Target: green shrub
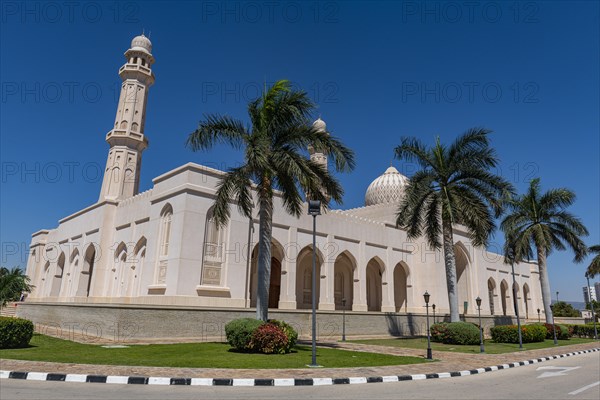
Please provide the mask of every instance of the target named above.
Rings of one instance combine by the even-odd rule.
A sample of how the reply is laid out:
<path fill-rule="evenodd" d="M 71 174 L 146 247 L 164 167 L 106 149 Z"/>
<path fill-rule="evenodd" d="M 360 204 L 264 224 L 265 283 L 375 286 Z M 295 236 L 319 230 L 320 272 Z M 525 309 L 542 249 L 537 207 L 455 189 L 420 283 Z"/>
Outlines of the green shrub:
<path fill-rule="evenodd" d="M 34 327 L 33 323 L 31 321 L 19 318 L 5 317 L 0 317 L 0 349 L 27 347 L 33 335 Z"/>
<path fill-rule="evenodd" d="M 518 325 L 502 325 L 493 327 L 490 329 L 492 338 L 496 343 L 518 343 Z M 522 343 L 543 342 L 547 334 L 547 329 L 541 325 L 523 325 L 521 328 Z"/>
<path fill-rule="evenodd" d="M 567 326 L 571 335 L 582 338 L 594 338 L 594 324 L 569 324 Z M 598 331 L 600 327 L 597 326 Z"/>
<path fill-rule="evenodd" d="M 289 352 L 289 341 L 287 336 L 282 328 L 276 324 L 270 322 L 260 326 L 253 332 L 250 343 L 250 347 L 254 352 L 258 352 L 266 354 L 284 354 Z"/>
<path fill-rule="evenodd" d="M 243 318 L 237 319 L 231 321 L 225 325 L 225 332 L 228 343 L 235 349 L 246 352 L 252 350 L 251 343 L 252 336 L 255 330 L 264 324 L 264 322 L 260 320 L 249 318 Z"/>
<path fill-rule="evenodd" d="M 443 322 L 432 325 L 430 329 L 431 337 L 432 341 L 448 344 L 466 345 L 479 344 L 480 342 L 480 334 L 478 326 L 471 323 L 461 322 L 457 322 L 447 323 Z"/>

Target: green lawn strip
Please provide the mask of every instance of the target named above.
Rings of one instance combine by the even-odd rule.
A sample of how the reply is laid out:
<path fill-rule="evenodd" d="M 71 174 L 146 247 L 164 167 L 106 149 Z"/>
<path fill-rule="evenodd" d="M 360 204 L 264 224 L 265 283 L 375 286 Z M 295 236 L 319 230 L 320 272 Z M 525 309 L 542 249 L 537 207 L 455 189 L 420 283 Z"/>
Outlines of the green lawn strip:
<path fill-rule="evenodd" d="M 227 343 L 202 343 L 135 345 L 125 348 L 103 348 L 97 345 L 82 344 L 38 334 L 34 334 L 29 348 L 0 350 L 0 358 L 39 361 L 88 364 L 205 368 L 268 369 L 305 368 L 311 361 L 311 347 L 298 345 L 293 353 L 282 355 L 246 354 L 232 351 Z M 361 367 L 414 364 L 429 361 L 416 357 L 402 357 L 390 355 L 323 348 L 317 348 L 317 361 L 319 365 L 330 368 Z"/>
<path fill-rule="evenodd" d="M 427 338 L 394 338 L 392 339 L 352 340 L 351 343 L 356 343 L 376 345 L 406 348 L 423 349 L 427 349 Z M 594 342 L 594 339 L 574 338 L 567 340 L 558 340 L 558 346 L 555 346 L 553 340 L 545 340 L 544 342 L 530 343 L 523 344 L 523 350 L 531 350 Z M 480 353 L 480 345 L 454 345 L 431 342 L 431 347 L 433 351 L 446 351 L 468 353 Z M 514 352 L 519 352 L 519 344 L 496 343 L 490 340 L 485 340 L 485 352 L 489 354 L 500 354 Z"/>

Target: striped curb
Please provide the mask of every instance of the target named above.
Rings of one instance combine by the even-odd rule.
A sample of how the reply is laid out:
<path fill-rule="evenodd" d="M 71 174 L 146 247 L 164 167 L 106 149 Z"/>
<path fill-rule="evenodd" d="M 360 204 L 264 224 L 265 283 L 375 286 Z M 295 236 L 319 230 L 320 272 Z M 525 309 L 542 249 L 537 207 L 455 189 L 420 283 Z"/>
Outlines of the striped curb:
<path fill-rule="evenodd" d="M 279 378 L 267 379 L 263 378 L 255 379 L 206 378 L 177 378 L 133 376 L 117 376 L 49 373 L 40 372 L 0 371 L 0 379 L 14 379 L 38 381 L 52 381 L 92 383 L 132 384 L 153 385 L 180 385 L 203 386 L 315 386 L 353 384 L 375 383 L 438 379 L 467 376 L 539 363 L 550 360 L 600 351 L 600 347 L 589 350 L 585 350 L 540 358 L 475 369 L 451 372 L 433 373 L 409 375 L 364 377 L 330 378 Z"/>

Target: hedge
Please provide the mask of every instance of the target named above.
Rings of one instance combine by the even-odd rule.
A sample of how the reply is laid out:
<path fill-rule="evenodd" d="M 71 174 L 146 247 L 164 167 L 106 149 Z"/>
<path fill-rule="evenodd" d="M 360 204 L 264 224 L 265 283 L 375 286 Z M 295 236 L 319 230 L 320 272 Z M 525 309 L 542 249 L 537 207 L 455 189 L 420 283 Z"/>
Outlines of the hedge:
<path fill-rule="evenodd" d="M 17 348 L 27 347 L 33 335 L 34 327 L 33 323 L 31 321 L 19 318 L 7 317 L 0 317 L 0 349 Z"/>
<path fill-rule="evenodd" d="M 441 323 L 433 324 L 430 329 L 431 337 L 432 341 L 448 344 L 469 345 L 480 344 L 480 334 L 478 326 L 474 324 L 465 322 L 456 322 L 446 323 Z"/>
<path fill-rule="evenodd" d="M 498 343 L 518 343 L 518 325 L 501 325 L 490 328 L 492 339 Z M 521 328 L 522 343 L 542 342 L 545 340 L 547 333 L 546 327 L 541 325 L 523 325 Z"/>
<path fill-rule="evenodd" d="M 568 340 L 570 337 L 569 328 L 565 325 L 560 324 L 556 324 L 556 331 L 558 340 Z M 545 326 L 547 330 L 546 339 L 554 339 L 554 325 L 546 323 L 537 323 L 533 325 Z"/>
<path fill-rule="evenodd" d="M 582 338 L 594 338 L 594 324 L 570 324 L 567 325 L 570 335 Z M 600 331 L 600 326 L 597 324 L 597 331 Z"/>

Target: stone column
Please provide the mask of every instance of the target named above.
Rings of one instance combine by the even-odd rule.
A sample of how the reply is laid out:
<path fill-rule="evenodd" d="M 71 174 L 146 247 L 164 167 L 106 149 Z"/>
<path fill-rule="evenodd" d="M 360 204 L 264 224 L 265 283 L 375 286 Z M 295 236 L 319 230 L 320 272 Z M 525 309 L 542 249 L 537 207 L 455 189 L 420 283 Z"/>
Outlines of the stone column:
<path fill-rule="evenodd" d="M 359 245 L 359 249 L 357 271 L 358 277 L 354 283 L 354 291 L 353 289 L 354 296 L 352 310 L 355 311 L 366 311 L 368 310 L 366 298 L 366 262 L 365 258 L 366 246 L 364 241 L 360 241 Z"/>
<path fill-rule="evenodd" d="M 284 259 L 282 262 L 282 266 L 281 287 L 279 305 L 279 309 L 296 309 L 297 305 L 296 296 L 296 279 L 297 265 L 296 265 L 298 249 L 297 248 L 297 227 L 289 227 L 288 232 L 288 242 L 284 246 Z"/>

